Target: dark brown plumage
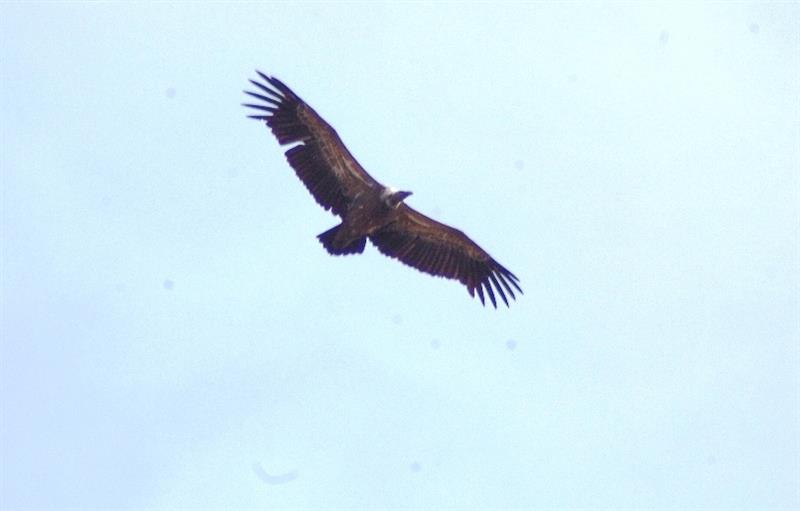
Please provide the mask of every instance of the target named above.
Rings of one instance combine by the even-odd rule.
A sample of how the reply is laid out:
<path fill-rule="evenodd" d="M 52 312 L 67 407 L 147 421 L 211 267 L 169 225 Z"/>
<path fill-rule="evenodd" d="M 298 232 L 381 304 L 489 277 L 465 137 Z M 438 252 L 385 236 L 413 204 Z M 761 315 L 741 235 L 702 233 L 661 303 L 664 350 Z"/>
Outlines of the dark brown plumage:
<path fill-rule="evenodd" d="M 296 144 L 285 152 L 289 163 L 318 203 L 342 218 L 342 223 L 317 237 L 329 253 L 336 255 L 363 253 L 367 238 L 384 254 L 426 273 L 459 281 L 466 286 L 471 296 L 476 294 L 485 305 L 485 294 L 496 308 L 496 293 L 508 305 L 508 297 L 515 299 L 514 288 L 521 293 L 517 277 L 494 259 L 461 231 L 436 221 L 418 212 L 403 202 L 412 192 L 397 191 L 384 186 L 370 176 L 349 152 L 333 128 L 281 81 L 257 71 L 263 82 L 249 80 L 260 92 L 244 92 L 264 103 L 248 103 L 244 105 L 260 112 L 248 117 L 265 122 L 281 145 Z"/>

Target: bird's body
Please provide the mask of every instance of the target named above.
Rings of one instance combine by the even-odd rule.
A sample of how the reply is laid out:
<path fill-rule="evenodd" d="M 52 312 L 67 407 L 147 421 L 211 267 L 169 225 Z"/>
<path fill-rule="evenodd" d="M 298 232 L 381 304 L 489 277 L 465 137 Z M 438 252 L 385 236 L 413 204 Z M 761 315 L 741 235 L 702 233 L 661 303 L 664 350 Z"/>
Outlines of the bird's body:
<path fill-rule="evenodd" d="M 342 223 L 325 233 L 319 235 L 319 238 L 327 250 L 334 255 L 339 255 L 362 252 L 367 238 L 394 221 L 395 221 L 398 213 L 397 208 L 409 192 L 400 192 L 390 188 L 384 188 L 377 192 L 361 192 L 354 197 L 342 215 Z"/>
<path fill-rule="evenodd" d="M 517 278 L 459 230 L 435 221 L 409 207 L 404 201 L 411 193 L 384 186 L 369 175 L 348 151 L 334 129 L 282 82 L 258 72 L 265 83 L 249 80 L 267 95 L 244 91 L 265 103 L 244 105 L 265 112 L 249 117 L 266 122 L 281 145 L 296 144 L 286 151 L 287 160 L 318 203 L 342 218 L 342 223 L 317 236 L 329 253 L 336 255 L 363 253 L 367 238 L 384 254 L 429 274 L 458 280 L 465 285 L 471 295 L 477 293 L 483 304 L 485 292 L 496 307 L 495 291 L 508 306 L 506 294 L 515 297 L 512 287 L 521 292 Z"/>

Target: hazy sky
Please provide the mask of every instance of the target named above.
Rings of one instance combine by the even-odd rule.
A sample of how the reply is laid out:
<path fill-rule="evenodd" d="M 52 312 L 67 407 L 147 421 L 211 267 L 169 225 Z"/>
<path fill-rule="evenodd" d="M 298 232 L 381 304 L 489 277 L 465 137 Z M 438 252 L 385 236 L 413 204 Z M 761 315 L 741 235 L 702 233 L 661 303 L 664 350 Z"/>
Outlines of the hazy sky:
<path fill-rule="evenodd" d="M 2 210 L 1 506 L 5 508 L 470 508 L 792 508 L 800 506 L 800 302 L 798 173 L 800 168 L 800 4 L 796 2 L 443 4 L 203 3 L 0 3 Z M 525 294 L 508 309 L 484 308 L 457 283 L 431 278 L 382 256 L 371 245 L 363 256 L 331 258 L 314 237 L 338 221 L 313 202 L 264 126 L 245 118 L 243 92 L 256 67 L 285 81 L 334 126 L 359 161 L 381 182 L 414 192 L 409 205 L 465 231 L 520 278 Z"/>

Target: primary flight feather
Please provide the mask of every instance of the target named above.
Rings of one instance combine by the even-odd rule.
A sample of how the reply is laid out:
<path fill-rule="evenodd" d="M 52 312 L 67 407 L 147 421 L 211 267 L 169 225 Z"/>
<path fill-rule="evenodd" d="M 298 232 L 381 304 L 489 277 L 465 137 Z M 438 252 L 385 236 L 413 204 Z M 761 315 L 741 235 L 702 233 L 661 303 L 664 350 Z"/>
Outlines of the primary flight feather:
<path fill-rule="evenodd" d="M 426 273 L 460 281 L 473 297 L 476 293 L 485 305 L 485 294 L 496 308 L 496 294 L 508 305 L 508 297 L 515 299 L 514 289 L 521 293 L 519 279 L 462 232 L 419 213 L 403 202 L 411 193 L 384 186 L 369 175 L 350 153 L 333 128 L 287 86 L 279 80 L 256 71 L 263 81 L 249 80 L 259 92 L 243 91 L 260 102 L 243 104 L 258 113 L 249 117 L 266 123 L 281 145 L 295 144 L 285 152 L 289 163 L 317 202 L 324 208 L 341 217 L 342 223 L 317 236 L 330 254 L 341 255 L 362 253 L 368 239 L 384 254 Z"/>

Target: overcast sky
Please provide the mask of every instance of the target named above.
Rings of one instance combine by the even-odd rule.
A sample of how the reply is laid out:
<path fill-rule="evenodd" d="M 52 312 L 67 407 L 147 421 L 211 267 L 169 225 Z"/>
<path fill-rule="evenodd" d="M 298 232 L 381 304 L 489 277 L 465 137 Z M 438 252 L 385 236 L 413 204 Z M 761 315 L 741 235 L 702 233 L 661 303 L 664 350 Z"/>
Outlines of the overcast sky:
<path fill-rule="evenodd" d="M 800 6 L 797 2 L 444 4 L 6 3 L 0 4 L 0 123 L 2 174 L 1 506 L 8 508 L 387 508 L 792 508 L 800 506 L 799 290 Z M 519 277 L 525 293 L 507 309 L 484 308 L 457 283 L 431 278 L 368 249 L 361 256 L 330 257 L 314 237 L 338 221 L 318 207 L 291 170 L 274 138 L 239 105 L 256 68 L 282 79 L 332 124 L 364 167 L 383 183 L 415 192 L 408 204 L 464 231 Z"/>

